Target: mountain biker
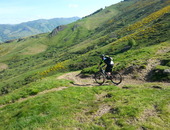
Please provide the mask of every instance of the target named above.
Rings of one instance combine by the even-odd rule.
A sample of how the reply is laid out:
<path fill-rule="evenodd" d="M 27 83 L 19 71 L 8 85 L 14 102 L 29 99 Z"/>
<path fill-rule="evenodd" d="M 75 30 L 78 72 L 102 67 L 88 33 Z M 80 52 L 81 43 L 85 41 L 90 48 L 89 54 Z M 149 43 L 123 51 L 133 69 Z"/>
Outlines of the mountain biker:
<path fill-rule="evenodd" d="M 101 60 L 101 61 L 98 67 L 104 62 L 107 66 L 106 67 L 105 71 L 108 77 L 112 76 L 111 75 L 112 70 L 114 63 L 111 57 L 107 56 L 105 56 L 104 54 L 100 56 Z"/>

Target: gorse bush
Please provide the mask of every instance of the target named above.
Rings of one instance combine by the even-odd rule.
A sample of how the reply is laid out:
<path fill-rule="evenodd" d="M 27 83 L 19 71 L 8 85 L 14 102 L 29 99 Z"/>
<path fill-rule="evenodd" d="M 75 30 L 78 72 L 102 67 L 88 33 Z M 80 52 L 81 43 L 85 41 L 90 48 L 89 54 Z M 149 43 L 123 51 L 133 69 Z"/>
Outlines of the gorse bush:
<path fill-rule="evenodd" d="M 57 71 L 62 71 L 60 70 L 64 71 L 66 68 L 65 64 L 66 66 L 66 62 L 61 62 L 63 63 L 57 63 L 57 64 L 42 72 L 38 72 L 39 75 L 44 76 L 48 75 L 50 73 Z"/>
<path fill-rule="evenodd" d="M 148 38 L 150 34 L 155 33 L 159 30 L 156 29 L 156 27 L 160 26 L 159 24 L 151 26 L 152 27 L 147 27 L 149 23 L 150 23 L 162 17 L 168 13 L 170 13 L 170 6 L 168 6 L 158 11 L 153 13 L 145 18 L 144 18 L 140 21 L 133 24 L 125 28 L 124 28 L 118 32 L 118 35 L 123 34 L 127 32 L 131 32 L 132 33 L 119 39 L 117 42 L 121 42 L 126 41 L 131 38 L 138 40 L 136 39 L 140 40 L 138 39 Z"/>
<path fill-rule="evenodd" d="M 170 12 L 170 6 L 168 6 L 164 8 L 154 13 L 153 13 L 140 21 L 135 23 L 135 24 L 129 26 L 124 30 L 129 31 L 135 30 L 139 28 L 140 28 L 145 25 L 157 19 L 165 14 Z"/>

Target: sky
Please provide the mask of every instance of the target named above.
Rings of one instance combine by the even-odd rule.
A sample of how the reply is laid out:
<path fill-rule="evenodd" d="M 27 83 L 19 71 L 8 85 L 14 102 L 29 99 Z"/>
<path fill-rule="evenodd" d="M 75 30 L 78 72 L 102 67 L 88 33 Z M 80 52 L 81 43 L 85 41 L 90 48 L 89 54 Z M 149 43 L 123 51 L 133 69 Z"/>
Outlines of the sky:
<path fill-rule="evenodd" d="M 101 8 L 105 8 L 107 6 L 111 6 L 109 5 L 115 4 L 121 1 L 122 0 L 0 0 L 0 24 L 18 24 L 24 22 L 31 21 L 39 19 L 43 19 L 60 18 L 65 18 L 77 16 L 79 17 L 83 17 L 88 15 L 92 13 Z"/>

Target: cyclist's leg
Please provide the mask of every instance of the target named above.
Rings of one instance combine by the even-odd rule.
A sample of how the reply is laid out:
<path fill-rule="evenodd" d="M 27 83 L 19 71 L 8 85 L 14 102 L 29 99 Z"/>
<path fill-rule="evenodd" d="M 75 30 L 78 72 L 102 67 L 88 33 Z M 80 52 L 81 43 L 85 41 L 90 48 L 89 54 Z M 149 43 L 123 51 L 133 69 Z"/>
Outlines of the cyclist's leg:
<path fill-rule="evenodd" d="M 113 66 L 114 65 L 111 64 L 107 65 L 106 70 L 106 74 L 108 78 L 110 78 Z"/>

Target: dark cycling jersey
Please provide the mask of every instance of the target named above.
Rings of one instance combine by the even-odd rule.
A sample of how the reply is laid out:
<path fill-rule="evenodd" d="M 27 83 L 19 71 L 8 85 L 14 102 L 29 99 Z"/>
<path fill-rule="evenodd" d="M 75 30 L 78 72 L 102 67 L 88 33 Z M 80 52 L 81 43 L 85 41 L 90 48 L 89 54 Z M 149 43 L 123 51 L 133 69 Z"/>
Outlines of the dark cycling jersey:
<path fill-rule="evenodd" d="M 103 57 L 101 63 L 100 61 L 100 65 L 104 62 L 107 66 L 105 70 L 105 72 L 111 72 L 114 64 L 112 60 L 112 58 L 108 57 L 104 56 L 106 57 Z"/>
<path fill-rule="evenodd" d="M 113 65 L 114 64 L 111 58 L 109 57 L 103 57 L 102 61 L 100 62 L 100 66 L 103 62 L 108 65 Z"/>

